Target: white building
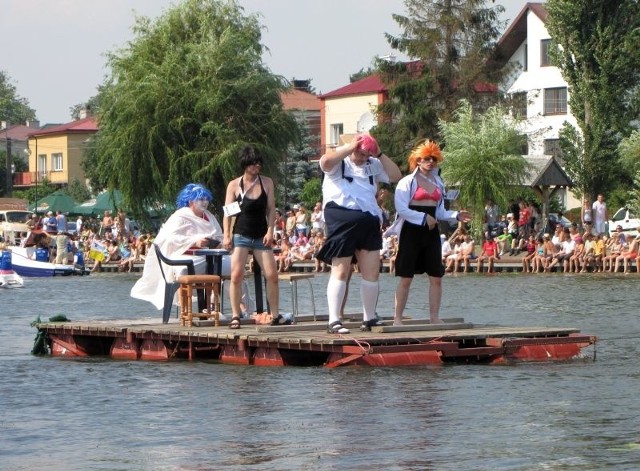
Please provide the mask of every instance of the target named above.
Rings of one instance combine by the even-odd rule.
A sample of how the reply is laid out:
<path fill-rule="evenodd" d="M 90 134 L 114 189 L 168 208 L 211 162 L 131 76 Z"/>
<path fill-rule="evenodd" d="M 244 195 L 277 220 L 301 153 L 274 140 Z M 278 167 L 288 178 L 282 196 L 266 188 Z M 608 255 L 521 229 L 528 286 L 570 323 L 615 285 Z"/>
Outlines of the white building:
<path fill-rule="evenodd" d="M 550 64 L 549 51 L 551 37 L 545 26 L 548 14 L 543 3 L 535 3 L 529 2 L 509 26 L 499 41 L 498 46 L 508 63 L 515 64 L 514 71 L 503 86 L 506 92 L 513 95 L 516 102 L 520 104 L 518 114 L 522 120 L 520 124 L 522 132 L 528 136 L 527 156 L 533 158 L 544 156 L 557 156 L 559 152 L 559 133 L 565 121 L 577 127 L 577 123 L 568 106 L 569 89 L 558 68 Z M 561 191 L 556 195 L 567 209 L 581 205 L 569 192 Z"/>

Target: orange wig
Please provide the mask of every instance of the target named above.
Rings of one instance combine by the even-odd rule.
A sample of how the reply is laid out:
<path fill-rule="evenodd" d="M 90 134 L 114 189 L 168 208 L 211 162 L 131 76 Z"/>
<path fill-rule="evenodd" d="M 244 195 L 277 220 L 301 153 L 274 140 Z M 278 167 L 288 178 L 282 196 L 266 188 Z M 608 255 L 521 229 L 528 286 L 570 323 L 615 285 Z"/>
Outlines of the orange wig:
<path fill-rule="evenodd" d="M 437 163 L 441 163 L 443 159 L 442 153 L 439 145 L 435 142 L 428 139 L 425 142 L 417 146 L 411 153 L 408 158 L 409 169 L 412 173 L 417 166 L 419 160 L 424 158 L 433 157 L 436 159 Z"/>

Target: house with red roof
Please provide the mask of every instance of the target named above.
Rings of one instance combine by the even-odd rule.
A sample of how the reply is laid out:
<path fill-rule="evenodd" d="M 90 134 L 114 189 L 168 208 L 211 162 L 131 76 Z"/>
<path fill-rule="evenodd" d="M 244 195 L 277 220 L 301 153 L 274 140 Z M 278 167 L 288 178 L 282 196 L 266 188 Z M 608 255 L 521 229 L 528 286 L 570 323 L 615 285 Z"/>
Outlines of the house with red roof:
<path fill-rule="evenodd" d="M 373 74 L 350 84 L 329 92 L 320 96 L 322 102 L 321 119 L 321 140 L 322 154 L 342 143 L 341 137 L 346 137 L 358 133 L 368 131 L 378 123 L 377 107 L 388 98 L 388 90 L 377 74 Z"/>
<path fill-rule="evenodd" d="M 23 186 L 33 186 L 41 182 L 46 178 L 53 185 L 62 186 L 70 184 L 76 179 L 85 183 L 86 176 L 81 166 L 89 138 L 98 131 L 97 119 L 92 116 L 87 116 L 81 119 L 64 124 L 42 128 L 28 134 L 29 169 L 28 176 L 22 176 Z"/>

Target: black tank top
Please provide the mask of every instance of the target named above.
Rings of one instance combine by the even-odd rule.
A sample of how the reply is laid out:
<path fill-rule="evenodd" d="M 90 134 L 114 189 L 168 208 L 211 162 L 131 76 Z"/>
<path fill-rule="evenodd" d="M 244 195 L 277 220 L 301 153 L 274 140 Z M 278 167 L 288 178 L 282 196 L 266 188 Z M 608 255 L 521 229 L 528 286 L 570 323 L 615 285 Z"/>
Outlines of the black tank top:
<path fill-rule="evenodd" d="M 262 238 L 266 234 L 268 227 L 266 218 L 267 206 L 267 195 L 264 189 L 261 178 L 258 176 L 261 192 L 258 198 L 252 199 L 238 195 L 236 201 L 240 204 L 241 212 L 237 215 L 233 233 L 254 239 Z M 244 192 L 243 178 L 241 177 L 239 187 Z"/>

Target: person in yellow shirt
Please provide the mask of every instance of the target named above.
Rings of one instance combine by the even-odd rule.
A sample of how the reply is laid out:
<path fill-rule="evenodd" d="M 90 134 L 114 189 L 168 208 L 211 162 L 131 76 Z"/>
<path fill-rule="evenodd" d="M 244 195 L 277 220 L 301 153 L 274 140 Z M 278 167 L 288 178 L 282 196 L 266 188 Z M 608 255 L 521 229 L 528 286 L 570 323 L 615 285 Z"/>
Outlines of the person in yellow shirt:
<path fill-rule="evenodd" d="M 595 238 L 594 251 L 594 256 L 595 260 L 594 261 L 595 267 L 594 272 L 602 272 L 603 270 L 602 261 L 606 251 L 605 249 L 606 245 L 606 241 L 604 239 L 602 234 L 598 233 Z"/>

